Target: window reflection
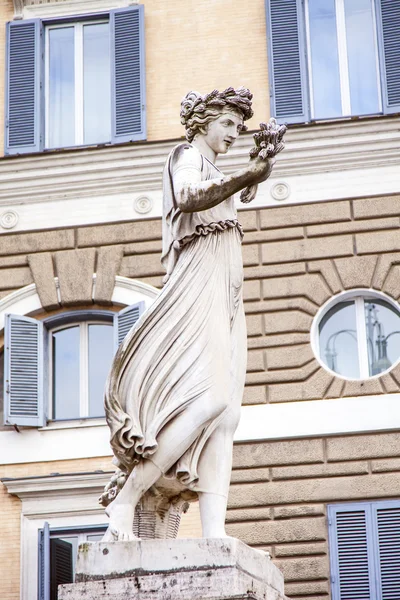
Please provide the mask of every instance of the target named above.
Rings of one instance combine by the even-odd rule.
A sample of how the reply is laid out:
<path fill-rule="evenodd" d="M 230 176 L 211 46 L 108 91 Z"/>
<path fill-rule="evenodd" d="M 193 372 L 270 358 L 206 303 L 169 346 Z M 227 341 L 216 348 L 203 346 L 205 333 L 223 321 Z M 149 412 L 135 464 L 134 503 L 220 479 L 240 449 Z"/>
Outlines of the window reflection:
<path fill-rule="evenodd" d="M 58 419 L 65 419 L 76 418 L 80 416 L 80 341 L 79 326 L 69 328 L 54 332 L 52 336 L 53 362 L 53 418 Z"/>
<path fill-rule="evenodd" d="M 353 301 L 339 303 L 329 310 L 321 321 L 319 328 L 320 353 L 321 357 L 330 369 L 343 376 L 356 379 L 360 377 L 358 349 L 358 340 L 356 326 L 356 318 L 355 305 Z"/>
<path fill-rule="evenodd" d="M 337 36 L 336 23 L 335 0 L 309 0 L 309 20 L 310 36 L 314 113 L 314 118 L 323 118 L 340 116 L 342 113 Z"/>
<path fill-rule="evenodd" d="M 111 112 L 110 57 L 109 23 L 85 25 L 83 29 L 84 59 L 84 143 L 87 144 L 111 141 L 111 123 L 110 116 Z"/>
<path fill-rule="evenodd" d="M 368 353 L 369 374 L 372 376 L 387 370 L 397 361 L 400 355 L 400 314 L 390 304 L 380 300 L 365 301 L 365 320 L 367 337 Z"/>
<path fill-rule="evenodd" d="M 351 104 L 352 115 L 372 114 L 380 111 L 377 65 L 377 49 L 375 29 L 373 19 L 372 0 L 345 0 L 346 34 Z"/>
<path fill-rule="evenodd" d="M 63 27 L 49 29 L 49 97 L 48 101 L 49 115 L 49 138 L 48 143 L 51 148 L 55 147 L 72 146 L 75 142 L 75 63 L 74 54 L 75 50 L 74 27 Z"/>
<path fill-rule="evenodd" d="M 113 327 L 111 323 L 92 323 L 84 322 L 52 332 L 53 407 L 52 419 L 68 419 L 104 416 L 104 391 L 106 379 L 110 370 L 113 357 Z"/>
<path fill-rule="evenodd" d="M 338 374 L 351 379 L 364 379 L 387 371 L 400 357 L 400 312 L 390 303 L 380 298 L 364 298 L 359 296 L 348 301 L 338 303 L 331 308 L 320 321 L 319 328 L 319 347 L 320 357 L 327 367 Z"/>
<path fill-rule="evenodd" d="M 104 391 L 106 379 L 110 369 L 113 356 L 113 330 L 112 326 L 97 324 L 89 325 L 89 412 L 90 416 L 104 416 Z"/>

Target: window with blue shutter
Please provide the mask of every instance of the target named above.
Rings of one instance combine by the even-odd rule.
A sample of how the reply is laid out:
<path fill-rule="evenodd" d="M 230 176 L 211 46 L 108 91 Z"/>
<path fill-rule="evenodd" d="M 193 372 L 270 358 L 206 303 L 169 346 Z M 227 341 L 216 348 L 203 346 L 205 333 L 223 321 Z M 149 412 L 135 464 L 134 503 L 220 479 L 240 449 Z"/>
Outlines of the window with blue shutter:
<path fill-rule="evenodd" d="M 400 500 L 391 501 L 356 503 L 328 506 L 332 600 L 393 600 L 400 599 Z"/>
<path fill-rule="evenodd" d="M 45 522 L 43 529 L 39 530 L 38 559 L 38 600 L 57 600 L 58 594 L 58 586 L 64 584 L 73 583 L 75 574 L 75 566 L 79 544 L 89 542 L 97 542 L 101 540 L 107 528 L 107 524 L 94 526 L 59 528 L 50 528 L 49 523 Z"/>
<path fill-rule="evenodd" d="M 44 426 L 47 420 L 62 420 L 104 417 L 104 386 L 116 350 L 126 335 L 145 310 L 145 301 L 124 308 L 118 313 L 95 310 L 72 311 L 58 314 L 41 321 L 28 317 L 8 314 L 5 319 L 4 374 L 4 423 L 8 425 L 38 427 Z"/>
<path fill-rule="evenodd" d="M 116 351 L 122 342 L 132 327 L 138 320 L 145 309 L 145 303 L 142 301 L 139 303 L 129 306 L 122 310 L 114 316 L 114 343 L 115 349 Z"/>
<path fill-rule="evenodd" d="M 145 85 L 144 22 L 144 8 L 142 4 L 133 10 L 116 10 L 111 12 L 112 50 L 113 55 L 112 66 L 113 71 L 112 82 L 112 142 L 123 142 L 144 139 L 146 130 L 145 93 Z"/>
<path fill-rule="evenodd" d="M 288 123 L 301 123 L 308 120 L 308 102 L 307 73 L 305 61 L 305 49 L 304 18 L 301 0 L 268 0 L 267 5 L 267 18 L 269 49 L 269 65 L 272 111 L 273 115 L 279 120 Z"/>
<path fill-rule="evenodd" d="M 5 337 L 4 358 L 5 362 L 4 375 L 4 424 L 39 427 L 45 425 L 45 414 L 43 384 L 43 375 L 44 365 L 43 350 L 44 340 L 43 323 L 34 319 L 17 315 L 6 315 L 5 322 Z"/>
<path fill-rule="evenodd" d="M 70 21 L 64 19 L 16 21 L 7 24 L 6 129 L 5 153 L 10 154 L 36 152 L 41 150 L 142 140 L 146 138 L 144 35 L 144 6 L 138 5 L 95 15 L 82 16 Z"/>
<path fill-rule="evenodd" d="M 43 529 L 39 530 L 38 557 L 38 600 L 50 600 L 50 532 L 49 523 L 45 521 Z"/>
<path fill-rule="evenodd" d="M 400 44 L 400 5 L 392 0 L 327 0 L 317 2 L 313 0 L 266 0 L 270 86 L 271 96 L 271 112 L 280 122 L 295 123 L 335 118 L 396 113 L 400 112 L 400 75 L 399 66 Z"/>
<path fill-rule="evenodd" d="M 400 10 L 400 3 L 392 0 L 377 0 L 376 5 L 379 24 L 378 33 L 379 31 L 380 51 L 384 108 L 384 112 L 387 114 L 400 112 Z"/>
<path fill-rule="evenodd" d="M 14 154 L 36 152 L 41 149 L 41 76 L 42 38 L 42 24 L 40 20 L 28 20 L 7 23 L 7 35 L 6 50 L 7 54 L 6 69 L 6 111 L 5 154 Z"/>

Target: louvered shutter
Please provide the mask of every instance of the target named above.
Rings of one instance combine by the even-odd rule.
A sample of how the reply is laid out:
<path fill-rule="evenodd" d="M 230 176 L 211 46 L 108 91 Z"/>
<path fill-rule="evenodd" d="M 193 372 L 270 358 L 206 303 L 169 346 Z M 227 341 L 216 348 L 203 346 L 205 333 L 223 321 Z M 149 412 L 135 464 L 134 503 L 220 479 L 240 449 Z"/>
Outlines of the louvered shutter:
<path fill-rule="evenodd" d="M 50 600 L 50 537 L 49 524 L 45 521 L 43 529 L 39 531 L 38 558 L 38 600 Z"/>
<path fill-rule="evenodd" d="M 309 119 L 308 81 L 305 52 L 304 6 L 301 0 L 266 0 L 269 70 L 271 105 L 271 113 L 279 122 L 296 123 L 303 123 Z"/>
<path fill-rule="evenodd" d="M 379 579 L 381 588 L 381 600 L 400 600 L 400 502 L 399 505 L 383 508 L 376 507 L 376 520 L 379 554 L 379 567 L 380 575 Z"/>
<path fill-rule="evenodd" d="M 5 424 L 39 427 L 45 425 L 45 420 L 43 396 L 43 374 L 44 370 L 43 349 L 43 323 L 32 318 L 7 314 L 5 320 L 5 343 L 4 358 L 5 362 L 4 385 L 4 402 Z"/>
<path fill-rule="evenodd" d="M 73 559 L 72 544 L 63 540 L 55 538 L 50 540 L 50 574 L 50 600 L 57 600 L 58 594 L 58 586 L 64 584 L 73 583 Z"/>
<path fill-rule="evenodd" d="M 120 142 L 142 140 L 146 138 L 146 106 L 145 89 L 144 8 L 142 4 L 122 10 L 114 10 L 110 12 L 110 20 L 112 36 L 111 50 L 112 54 L 112 142 Z"/>
<path fill-rule="evenodd" d="M 11 22 L 7 24 L 6 63 L 6 92 L 5 96 L 6 108 L 5 154 L 19 154 L 39 151 L 41 147 L 41 101 L 42 25 L 39 19 L 32 20 Z"/>
<path fill-rule="evenodd" d="M 380 47 L 381 71 L 381 75 L 383 95 L 383 106 L 385 114 L 397 113 L 400 112 L 400 9 L 400 2 L 392 0 L 376 0 L 378 28 Z"/>
<path fill-rule="evenodd" d="M 131 305 L 122 310 L 114 316 L 114 341 L 115 349 L 116 351 L 131 328 L 137 321 L 145 309 L 145 303 L 142 301 L 136 304 Z"/>
<path fill-rule="evenodd" d="M 374 585 L 373 574 L 373 557 L 370 546 L 370 523 L 368 507 L 360 505 L 357 509 L 353 508 L 329 507 L 330 539 L 331 574 L 332 582 L 332 600 L 369 600 L 373 597 L 372 590 Z"/>

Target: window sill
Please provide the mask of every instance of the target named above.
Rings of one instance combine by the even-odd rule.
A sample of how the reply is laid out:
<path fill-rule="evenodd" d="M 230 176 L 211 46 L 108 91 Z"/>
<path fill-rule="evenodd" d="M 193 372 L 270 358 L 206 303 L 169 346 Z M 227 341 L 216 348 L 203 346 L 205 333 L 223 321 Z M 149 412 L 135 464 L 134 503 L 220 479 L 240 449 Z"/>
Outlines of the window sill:
<path fill-rule="evenodd" d="M 86 427 L 98 427 L 106 425 L 105 417 L 97 417 L 93 418 L 87 418 L 55 421 L 49 421 L 46 426 L 37 429 L 40 431 L 56 430 L 67 429 L 74 429 Z"/>

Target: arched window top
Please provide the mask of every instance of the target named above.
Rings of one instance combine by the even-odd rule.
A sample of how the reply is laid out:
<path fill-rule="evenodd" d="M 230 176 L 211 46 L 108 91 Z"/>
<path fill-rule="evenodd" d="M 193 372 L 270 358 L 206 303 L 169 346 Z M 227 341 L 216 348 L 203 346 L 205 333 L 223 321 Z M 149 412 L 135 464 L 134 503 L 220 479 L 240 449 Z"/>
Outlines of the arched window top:
<path fill-rule="evenodd" d="M 354 290 L 340 294 L 327 302 L 317 315 L 313 324 L 311 339 L 314 352 L 320 364 L 334 375 L 351 380 L 363 380 L 379 376 L 389 371 L 400 361 L 400 306 L 384 293 L 363 289 L 365 290 Z"/>
<path fill-rule="evenodd" d="M 45 425 L 48 419 L 66 419 L 102 416 L 102 392 L 114 352 L 132 326 L 160 293 L 156 288 L 124 277 L 117 277 L 113 297 L 114 311 L 117 305 L 126 305 L 118 312 L 107 310 L 69 310 L 43 318 L 42 308 L 34 283 L 0 301 L 0 328 L 5 327 L 4 366 L 4 423 L 9 425 L 39 427 Z M 74 387 L 74 394 L 66 393 L 66 382 Z M 66 378 L 66 370 L 74 369 L 74 377 Z M 96 352 L 103 343 L 105 351 L 96 357 Z M 24 315 L 42 313 L 39 319 Z"/>

